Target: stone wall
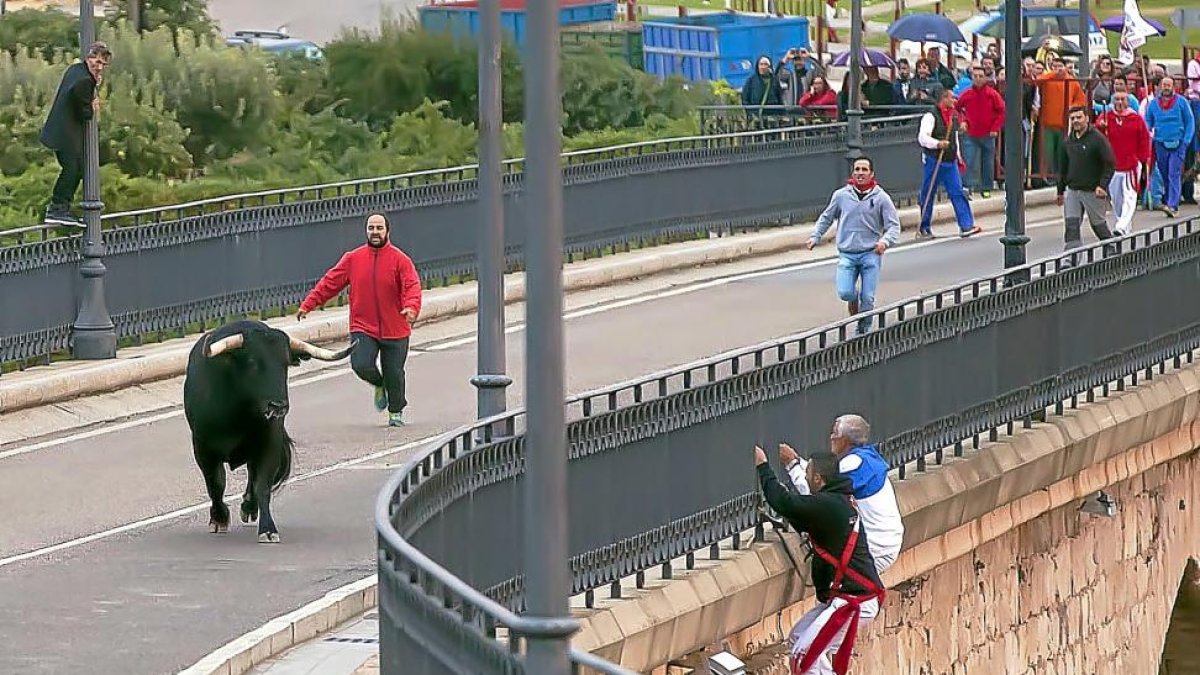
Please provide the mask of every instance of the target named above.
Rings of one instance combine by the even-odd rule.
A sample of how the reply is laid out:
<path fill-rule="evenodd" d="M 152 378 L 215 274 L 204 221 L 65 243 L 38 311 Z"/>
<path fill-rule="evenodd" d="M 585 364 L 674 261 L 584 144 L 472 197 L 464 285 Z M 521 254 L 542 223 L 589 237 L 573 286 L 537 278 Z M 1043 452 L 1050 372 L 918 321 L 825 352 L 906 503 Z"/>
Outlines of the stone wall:
<path fill-rule="evenodd" d="M 1190 556 L 1200 556 L 1200 522 L 1194 510 L 1200 509 L 1200 453 L 1194 452 L 1105 488 L 1117 501 L 1119 512 L 1112 518 L 1079 512 L 1077 504 L 1058 507 L 930 571 L 892 588 L 882 618 L 861 636 L 853 672 L 916 675 L 948 673 L 1004 673 L 1012 675 L 1157 674 L 1178 586 Z"/>

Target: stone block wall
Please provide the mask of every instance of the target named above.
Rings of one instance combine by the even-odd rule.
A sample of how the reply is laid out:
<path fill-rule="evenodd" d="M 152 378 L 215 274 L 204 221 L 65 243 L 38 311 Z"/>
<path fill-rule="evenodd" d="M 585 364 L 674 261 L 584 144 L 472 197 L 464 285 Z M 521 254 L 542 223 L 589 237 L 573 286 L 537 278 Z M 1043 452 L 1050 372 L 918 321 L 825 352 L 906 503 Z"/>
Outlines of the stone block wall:
<path fill-rule="evenodd" d="M 1105 491 L 1117 500 L 1118 513 L 1112 518 L 1079 512 L 1077 502 L 1055 508 L 956 558 L 892 588 L 882 616 L 860 638 L 852 671 L 861 674 L 930 675 L 944 674 L 1071 675 L 1157 675 L 1177 590 L 1189 558 L 1200 556 L 1200 452 L 1192 452 L 1111 485 Z"/>

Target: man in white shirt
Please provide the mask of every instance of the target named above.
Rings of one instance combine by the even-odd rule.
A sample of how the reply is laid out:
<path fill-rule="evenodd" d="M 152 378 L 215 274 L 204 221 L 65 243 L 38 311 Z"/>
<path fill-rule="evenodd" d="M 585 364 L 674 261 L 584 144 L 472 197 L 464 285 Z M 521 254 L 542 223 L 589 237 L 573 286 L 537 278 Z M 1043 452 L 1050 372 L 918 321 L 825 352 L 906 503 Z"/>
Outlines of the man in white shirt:
<path fill-rule="evenodd" d="M 851 480 L 854 497 L 858 506 L 871 555 L 880 574 L 895 562 L 902 544 L 904 528 L 893 485 L 887 475 L 888 466 L 873 444 L 869 443 L 870 425 L 860 415 L 848 414 L 835 419 L 830 437 L 832 451 L 839 459 L 839 471 Z M 788 445 L 780 443 L 780 458 L 799 494 L 810 494 L 806 477 L 807 461 L 801 457 Z"/>

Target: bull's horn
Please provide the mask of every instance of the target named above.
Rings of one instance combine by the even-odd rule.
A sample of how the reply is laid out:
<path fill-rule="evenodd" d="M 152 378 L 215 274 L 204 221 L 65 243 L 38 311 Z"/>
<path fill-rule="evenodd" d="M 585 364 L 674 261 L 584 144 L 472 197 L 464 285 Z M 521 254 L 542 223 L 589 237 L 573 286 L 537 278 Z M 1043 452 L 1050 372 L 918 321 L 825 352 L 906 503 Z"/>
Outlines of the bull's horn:
<path fill-rule="evenodd" d="M 243 346 L 244 340 L 244 336 L 240 333 L 220 339 L 212 343 L 208 347 L 206 355 L 211 358 L 227 351 L 237 349 Z"/>
<path fill-rule="evenodd" d="M 349 345 L 341 350 L 335 351 L 319 347 L 294 337 L 289 336 L 290 347 L 293 352 L 300 352 L 305 353 L 316 359 L 324 361 L 334 361 L 346 358 L 354 348 L 357 341 L 354 341 Z"/>

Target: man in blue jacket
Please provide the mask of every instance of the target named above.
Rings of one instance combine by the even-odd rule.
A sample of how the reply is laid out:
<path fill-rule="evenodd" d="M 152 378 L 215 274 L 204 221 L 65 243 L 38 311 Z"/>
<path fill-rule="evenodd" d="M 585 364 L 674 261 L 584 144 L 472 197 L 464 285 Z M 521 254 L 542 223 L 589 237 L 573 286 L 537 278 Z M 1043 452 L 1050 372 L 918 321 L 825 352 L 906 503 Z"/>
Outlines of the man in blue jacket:
<path fill-rule="evenodd" d="M 1195 121 L 1188 101 L 1175 93 L 1174 82 L 1171 77 L 1164 77 L 1159 84 L 1158 95 L 1148 102 L 1145 118 L 1153 138 L 1154 158 L 1165 183 L 1165 193 L 1161 210 L 1170 217 L 1176 217 L 1181 200 L 1182 176 L 1185 156 L 1195 134 Z"/>
<path fill-rule="evenodd" d="M 894 488 L 888 476 L 889 468 L 887 461 L 880 455 L 875 445 L 869 442 L 870 425 L 861 415 L 847 414 L 837 418 L 834 422 L 830 437 L 831 452 L 839 459 L 838 470 L 849 480 L 862 520 L 871 555 L 880 574 L 896 561 L 902 544 L 904 528 Z M 807 479 L 808 462 L 802 458 L 787 444 L 779 444 L 780 459 L 799 494 L 810 494 Z"/>
<path fill-rule="evenodd" d="M 847 185 L 833 193 L 830 203 L 818 219 L 815 230 L 807 245 L 808 250 L 813 249 L 836 220 L 840 219 L 836 236 L 839 259 L 836 274 L 836 286 L 839 297 L 847 303 L 850 316 L 871 311 L 874 307 L 882 256 L 886 250 L 897 242 L 900 234 L 900 222 L 894 202 L 875 180 L 872 160 L 867 156 L 854 161 L 851 176 Z M 873 317 L 867 316 L 859 321 L 857 332 L 860 336 L 870 331 Z"/>

